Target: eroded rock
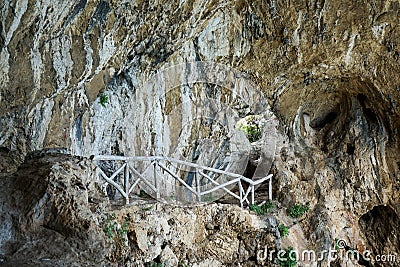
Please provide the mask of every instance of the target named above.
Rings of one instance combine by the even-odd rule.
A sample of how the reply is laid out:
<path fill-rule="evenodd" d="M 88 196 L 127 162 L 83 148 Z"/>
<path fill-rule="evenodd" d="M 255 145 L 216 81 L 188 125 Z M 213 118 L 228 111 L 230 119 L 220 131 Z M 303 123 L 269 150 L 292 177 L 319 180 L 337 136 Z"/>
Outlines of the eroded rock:
<path fill-rule="evenodd" d="M 201 60 L 221 63 L 240 70 L 259 87 L 265 100 L 257 104 L 268 107 L 278 119 L 277 149 L 271 169 L 274 174 L 274 196 L 286 207 L 299 203 L 310 202 L 311 211 L 299 225 L 310 245 L 321 249 L 334 244 L 336 238 L 345 239 L 349 247 L 359 250 L 369 247 L 375 254 L 390 250 L 399 253 L 395 240 L 387 242 L 374 229 L 382 223 L 374 218 L 381 213 L 391 218 L 389 225 L 396 225 L 399 213 L 400 166 L 399 139 L 399 46 L 399 4 L 394 1 L 300 1 L 289 4 L 277 1 L 152 1 L 76 1 L 60 2 L 18 0 L 1 2 L 0 61 L 0 166 L 3 188 L 13 191 L 4 194 L 4 211 L 16 208 L 25 215 L 42 196 L 40 192 L 49 192 L 43 203 L 64 203 L 64 194 L 70 187 L 80 188 L 69 175 L 63 185 L 35 179 L 28 182 L 21 176 L 11 176 L 29 152 L 46 148 L 61 148 L 72 155 L 113 154 L 155 154 L 170 147 L 177 147 L 189 155 L 195 135 L 186 134 L 181 141 L 167 139 L 176 135 L 190 118 L 191 105 L 181 105 L 185 115 L 176 126 L 167 124 L 171 110 L 200 92 L 206 92 L 209 99 L 218 102 L 220 110 L 232 94 L 210 85 L 182 86 L 160 98 L 142 87 L 153 72 L 181 63 Z M 80 205 L 86 201 L 83 194 L 77 204 L 70 199 L 65 204 L 76 205 L 76 209 L 59 209 L 60 217 L 42 215 L 41 208 L 22 219 L 21 226 L 28 229 L 41 223 L 28 224 L 36 216 L 51 228 L 73 236 L 93 225 L 84 217 L 75 218 Z M 16 220 L 21 215 L 2 212 L 2 240 L 19 239 Z M 256 107 L 244 97 L 233 104 L 241 117 L 255 113 Z M 86 223 L 81 226 L 60 223 L 70 217 Z M 46 166 L 35 171 L 49 178 L 52 172 Z M 202 264 L 219 265 L 225 260 L 204 259 Z M 235 247 L 240 246 L 234 238 L 219 239 Z M 99 103 L 101 94 L 107 94 L 109 101 L 105 107 Z M 395 237 L 399 236 L 398 228 L 388 227 Z M 32 188 L 36 193 L 26 194 L 20 190 Z M 360 263 L 334 262 L 339 265 Z M 383 266 L 375 261 L 371 266 Z M 221 131 L 214 131 L 216 138 Z"/>

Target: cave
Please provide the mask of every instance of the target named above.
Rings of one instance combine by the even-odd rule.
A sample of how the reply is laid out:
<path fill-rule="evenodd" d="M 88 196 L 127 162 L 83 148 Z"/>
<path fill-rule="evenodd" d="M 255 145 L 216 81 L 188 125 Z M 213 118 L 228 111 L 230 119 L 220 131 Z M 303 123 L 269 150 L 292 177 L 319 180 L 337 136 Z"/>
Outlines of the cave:
<path fill-rule="evenodd" d="M 399 253 L 400 197 L 400 17 L 398 1 L 332 0 L 267 1 L 263 0 L 171 0 L 157 1 L 97 0 L 52 1 L 2 0 L 0 7 L 0 202 L 0 266 L 260 266 L 275 266 L 277 250 L 328 250 L 336 248 L 339 239 L 345 243 L 344 250 L 370 250 L 374 256 Z M 347 266 L 351 264 L 342 259 L 325 259 L 310 266 Z M 361 266 L 398 266 L 372 260 L 357 263 Z M 272 259 L 259 259 L 258 253 L 267 250 L 275 250 Z M 287 229 L 288 235 L 282 236 L 279 229 Z M 298 261 L 297 266 L 307 266 L 307 262 Z"/>
<path fill-rule="evenodd" d="M 399 224 L 400 226 L 400 218 L 393 208 L 389 206 L 378 205 L 371 210 L 361 216 L 358 223 L 363 234 L 366 238 L 367 244 L 367 248 L 371 250 L 373 257 L 385 255 L 395 255 L 400 250 L 400 241 L 399 237 L 400 231 Z M 397 266 L 397 261 L 391 261 L 383 262 L 375 261 L 372 266 Z"/>

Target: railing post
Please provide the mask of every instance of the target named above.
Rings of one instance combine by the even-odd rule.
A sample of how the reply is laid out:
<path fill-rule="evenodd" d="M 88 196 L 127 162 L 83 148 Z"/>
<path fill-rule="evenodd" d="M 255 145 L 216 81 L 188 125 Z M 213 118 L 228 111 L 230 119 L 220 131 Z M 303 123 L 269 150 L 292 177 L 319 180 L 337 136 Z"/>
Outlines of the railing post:
<path fill-rule="evenodd" d="M 159 189 L 157 175 L 158 160 L 157 158 L 154 162 L 154 166 L 153 164 L 154 170 L 154 183 L 156 191 L 156 199 L 159 199 L 160 198 L 160 194 Z"/>
<path fill-rule="evenodd" d="M 255 188 L 254 184 L 249 185 L 251 186 L 251 204 L 254 205 L 254 194 Z"/>
<path fill-rule="evenodd" d="M 243 188 L 241 182 L 241 180 L 239 180 L 238 183 L 239 190 L 240 200 L 240 205 L 242 209 L 243 207 Z"/>
<path fill-rule="evenodd" d="M 269 179 L 269 200 L 272 200 L 272 175 Z"/>
<path fill-rule="evenodd" d="M 201 202 L 201 193 L 200 182 L 199 175 L 197 175 L 197 168 L 196 171 L 194 173 L 194 177 L 196 181 L 196 185 L 197 189 L 196 187 L 197 191 L 196 189 L 197 194 L 197 198 L 198 202 Z"/>
<path fill-rule="evenodd" d="M 128 162 L 126 159 L 125 164 L 126 164 L 124 174 L 124 190 L 126 194 L 126 199 L 127 203 L 125 204 L 129 204 L 129 169 Z"/>
<path fill-rule="evenodd" d="M 94 169 L 95 174 L 95 178 L 97 183 L 101 184 L 102 179 L 101 179 L 100 175 L 101 176 L 98 169 L 99 169 L 98 164 L 97 166 L 97 162 L 94 164 L 96 164 L 95 171 Z M 108 183 L 105 183 L 105 185 L 104 183 L 102 187 L 101 185 L 101 189 L 107 196 L 107 190 L 106 190 Z"/>

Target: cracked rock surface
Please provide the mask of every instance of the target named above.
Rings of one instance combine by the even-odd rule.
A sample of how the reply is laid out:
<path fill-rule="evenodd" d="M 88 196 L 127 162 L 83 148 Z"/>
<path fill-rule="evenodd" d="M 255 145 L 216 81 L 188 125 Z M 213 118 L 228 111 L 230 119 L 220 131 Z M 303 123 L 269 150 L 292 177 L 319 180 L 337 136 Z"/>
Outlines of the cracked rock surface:
<path fill-rule="evenodd" d="M 187 207 L 175 206 L 147 200 L 139 200 L 126 207 L 111 208 L 108 198 L 95 183 L 94 166 L 90 160 L 47 151 L 31 153 L 13 176 L 2 177 L 1 184 L 2 215 L 0 219 L 2 229 L 1 244 L 1 266 L 146 266 L 157 261 L 167 263 L 171 266 L 182 264 L 193 266 L 222 266 L 240 263 L 244 266 L 258 266 L 257 253 L 260 249 L 275 249 L 279 246 L 276 219 L 271 217 L 272 224 L 267 225 L 256 215 L 243 210 L 235 205 L 209 204 Z"/>
<path fill-rule="evenodd" d="M 399 70 L 400 6 L 398 1 L 365 1 L 303 0 L 294 2 L 229 0 L 191 1 L 167 1 L 82 0 L 68 1 L 0 0 L 0 176 L 3 194 L 0 241 L 2 255 L 8 260 L 27 258 L 38 260 L 48 254 L 40 240 L 52 240 L 61 244 L 51 251 L 55 259 L 65 253 L 68 263 L 86 259 L 100 263 L 131 255 L 124 250 L 109 251 L 101 228 L 94 218 L 108 219 L 92 212 L 88 187 L 96 187 L 86 163 L 82 167 L 77 159 L 64 159 L 50 164 L 46 156 L 32 152 L 44 149 L 81 157 L 100 154 L 139 155 L 165 154 L 203 161 L 211 155 L 218 155 L 221 160 L 212 163 L 219 167 L 230 154 L 222 148 L 227 135 L 221 122 L 234 126 L 234 121 L 214 114 L 208 124 L 195 122 L 193 114 L 206 99 L 211 111 L 230 110 L 240 118 L 257 113 L 260 105 L 273 116 L 276 133 L 273 146 L 259 147 L 257 151 L 275 151 L 270 157 L 272 164 L 258 163 L 274 175 L 274 197 L 284 209 L 296 204 L 309 203 L 310 210 L 294 227 L 292 235 L 282 245 L 319 250 L 333 248 L 337 239 L 344 240 L 350 249 L 373 252 L 370 262 L 334 260 L 301 264 L 312 266 L 398 266 L 398 262 L 378 262 L 373 257 L 383 254 L 399 254 L 400 188 L 399 118 L 400 92 Z M 248 231 L 241 226 L 228 231 L 240 231 L 237 235 L 225 234 L 213 226 L 216 233 L 207 239 L 207 245 L 196 244 L 196 251 L 177 252 L 178 245 L 170 238 L 153 253 L 146 245 L 147 237 L 129 228 L 127 239 L 139 248 L 133 255 L 143 264 L 153 257 L 169 257 L 179 262 L 185 257 L 205 266 L 249 261 L 254 263 L 254 247 L 237 237 Z M 170 80 L 181 85 L 169 89 L 157 84 L 144 88 L 153 73 L 178 64 L 192 61 L 204 61 L 222 64 L 240 71 L 257 86 L 258 96 L 247 96 L 238 84 L 239 97 L 233 98 L 235 90 L 225 90 L 219 85 L 184 83 L 187 77 L 177 76 Z M 206 213 L 199 207 L 189 211 L 178 209 L 190 223 L 187 229 L 204 219 L 188 219 Z M 114 212 L 119 219 L 128 214 L 135 220 L 141 213 L 133 208 Z M 78 246 L 99 241 L 99 250 L 88 251 Z M 294 222 L 283 212 L 277 214 L 277 219 L 290 225 Z M 167 214 L 171 212 L 157 205 L 154 214 Z M 108 200 L 99 191 L 99 201 L 109 208 Z M 248 214 L 244 212 L 235 219 L 246 220 Z M 210 214 L 224 208 L 211 206 Z M 242 148 L 251 149 L 249 142 L 242 142 Z M 38 246 L 26 246 L 27 238 Z M 264 186 L 259 188 L 261 194 L 268 189 Z M 107 96 L 107 102 L 101 103 L 101 97 Z M 180 132 L 189 124 L 189 130 Z M 246 169 L 238 163 L 237 169 Z M 200 70 L 190 75 L 200 75 Z"/>

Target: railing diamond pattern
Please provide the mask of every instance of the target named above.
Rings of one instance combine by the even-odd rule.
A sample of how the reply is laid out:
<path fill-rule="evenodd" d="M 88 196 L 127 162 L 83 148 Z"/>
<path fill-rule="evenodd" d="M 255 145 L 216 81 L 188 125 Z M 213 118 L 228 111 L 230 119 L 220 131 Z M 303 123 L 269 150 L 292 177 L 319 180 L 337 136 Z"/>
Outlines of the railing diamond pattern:
<path fill-rule="evenodd" d="M 239 200 L 241 207 L 246 203 L 247 205 L 255 203 L 254 197 L 255 187 L 264 182 L 268 181 L 268 196 L 272 201 L 272 174 L 255 181 L 238 174 L 233 173 L 222 170 L 162 156 L 151 156 L 147 157 L 133 156 L 129 157 L 125 156 L 99 155 L 92 158 L 97 164 L 96 173 L 108 183 L 115 187 L 118 192 L 124 197 L 126 204 L 129 204 L 129 196 L 140 183 L 142 183 L 155 193 L 156 200 L 161 198 L 162 189 L 159 183 L 168 176 L 177 181 L 193 194 L 195 198 L 198 202 L 202 202 L 204 196 L 218 190 L 222 190 L 233 197 Z M 177 164 L 193 169 L 195 186 L 190 185 L 186 182 L 176 173 L 167 166 L 172 163 Z M 123 163 L 120 167 L 109 176 L 99 166 L 99 161 L 109 161 Z M 230 178 L 226 182 L 220 183 L 214 179 L 206 172 L 220 175 L 224 175 Z M 149 163 L 142 172 L 131 165 L 135 162 Z M 208 181 L 215 187 L 209 188 L 209 186 L 203 190 L 200 182 L 201 179 Z M 239 195 L 227 188 L 237 184 L 239 191 Z M 123 179 L 118 184 L 118 179 L 114 179 L 120 174 L 123 174 Z M 243 184 L 249 185 L 245 191 Z M 145 175 L 151 171 L 152 175 Z"/>

